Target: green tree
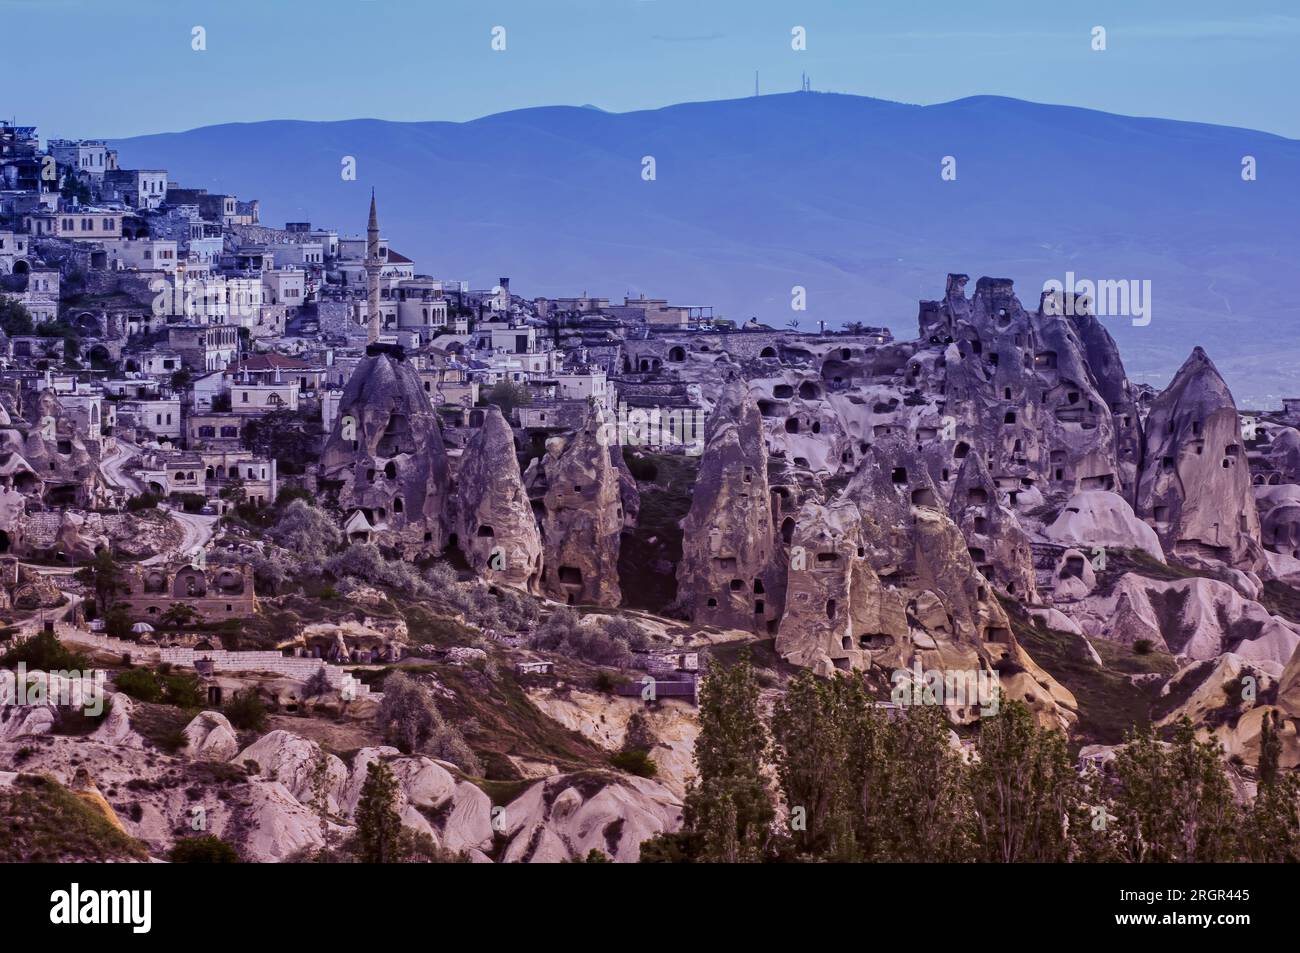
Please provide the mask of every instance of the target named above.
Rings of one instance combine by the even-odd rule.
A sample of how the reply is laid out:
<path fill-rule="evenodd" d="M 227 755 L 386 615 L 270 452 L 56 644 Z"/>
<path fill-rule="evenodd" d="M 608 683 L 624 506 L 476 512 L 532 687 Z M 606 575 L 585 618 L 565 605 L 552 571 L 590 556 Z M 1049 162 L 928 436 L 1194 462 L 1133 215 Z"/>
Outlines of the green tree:
<path fill-rule="evenodd" d="M 828 681 L 805 671 L 795 678 L 773 710 L 772 727 L 777 775 L 790 819 L 790 836 L 797 852 L 817 858 L 844 861 L 858 858 L 856 838 L 862 819 L 858 809 L 858 792 L 864 780 L 860 765 L 852 760 L 861 739 L 854 736 L 859 725 L 858 695 L 863 695 L 861 679 L 837 673 Z"/>
<path fill-rule="evenodd" d="M 1292 773 L 1283 774 L 1280 770 L 1281 740 L 1278 729 L 1281 719 L 1276 709 L 1270 709 L 1261 723 L 1260 753 L 1257 775 L 1258 782 L 1256 796 L 1247 812 L 1243 828 L 1242 845 L 1244 858 L 1254 862 L 1271 863 L 1300 862 L 1300 778 Z"/>
<path fill-rule="evenodd" d="M 384 679 L 383 699 L 376 717 L 376 724 L 388 741 L 406 753 L 422 753 L 454 763 L 471 775 L 482 775 L 482 765 L 458 729 L 446 721 L 438 710 L 431 693 L 412 678 L 400 672 L 393 672 Z"/>
<path fill-rule="evenodd" d="M 403 861 L 402 838 L 402 824 L 397 809 L 397 785 L 390 768 L 381 759 L 370 762 L 355 814 L 356 824 L 356 856 L 361 863 L 393 863 Z"/>
<path fill-rule="evenodd" d="M 1020 702 L 1004 700 L 997 715 L 981 722 L 978 745 L 979 761 L 969 770 L 974 812 L 982 859 L 991 862 L 1063 862 L 1069 859 L 1069 844 L 1065 834 L 1070 816 L 1075 816 L 1080 802 L 1080 788 L 1076 772 L 1069 759 L 1064 736 L 1057 732 L 1038 727 L 1030 710 Z"/>
<path fill-rule="evenodd" d="M 97 552 L 93 561 L 76 572 L 75 577 L 80 583 L 94 588 L 96 599 L 96 609 L 101 616 L 106 616 L 113 607 L 116 596 L 129 591 L 121 568 L 106 546 Z"/>
<path fill-rule="evenodd" d="M 82 205 L 89 205 L 93 200 L 92 193 L 89 185 L 72 173 L 65 173 L 60 191 L 63 198 L 67 201 Z"/>
<path fill-rule="evenodd" d="M 531 397 L 527 389 L 522 385 L 507 380 L 503 380 L 494 385 L 483 398 L 486 403 L 498 406 L 506 420 L 512 419 L 514 411 L 517 407 L 530 405 Z"/>
<path fill-rule="evenodd" d="M 6 652 L 0 660 L 0 664 L 11 669 L 21 663 L 31 670 L 50 671 L 61 671 L 83 670 L 89 668 L 89 660 L 84 654 L 68 650 L 53 633 L 41 630 L 37 634 Z"/>
<path fill-rule="evenodd" d="M 250 687 L 235 694 L 223 707 L 223 712 L 234 727 L 242 730 L 261 731 L 265 729 L 267 718 L 266 707 L 256 689 Z"/>
<path fill-rule="evenodd" d="M 331 863 L 340 862 L 340 858 L 334 848 L 330 813 L 328 808 L 329 762 L 327 753 L 321 748 L 317 754 L 311 778 L 312 799 L 310 803 L 319 820 L 320 831 L 322 839 L 322 847 L 315 857 L 317 863 Z"/>
<path fill-rule="evenodd" d="M 1222 761 L 1222 751 L 1218 743 L 1198 741 L 1191 721 L 1185 717 L 1176 725 L 1172 744 L 1158 742 L 1148 727 L 1135 732 L 1115 760 L 1117 783 L 1114 804 L 1120 853 L 1126 862 L 1186 863 L 1225 862 L 1235 858 L 1235 842 L 1241 819 Z"/>
<path fill-rule="evenodd" d="M 190 624 L 199 616 L 198 612 L 190 605 L 183 603 L 175 603 L 160 615 L 159 620 L 162 625 L 178 629 Z"/>
<path fill-rule="evenodd" d="M 684 813 L 684 826 L 696 839 L 700 860 L 707 862 L 757 862 L 767 858 L 773 837 L 772 826 L 775 814 L 772 796 L 762 771 L 771 744 L 759 710 L 760 685 L 746 652 L 732 666 L 712 665 L 700 688 L 699 731 L 695 749 L 697 777 L 687 792 Z"/>
<path fill-rule="evenodd" d="M 868 815 L 871 844 L 869 859 L 906 862 L 957 862 L 969 860 L 973 849 L 971 806 L 965 764 L 952 743 L 952 731 L 941 706 L 910 706 L 883 733 L 882 751 L 869 768 L 860 803 Z"/>
<path fill-rule="evenodd" d="M 132 624 L 129 614 L 124 606 L 118 605 L 109 610 L 103 617 L 105 624 L 105 633 L 113 638 L 128 639 L 132 636 Z"/>
<path fill-rule="evenodd" d="M 24 304 L 12 298 L 0 296 L 0 329 L 7 335 L 31 335 L 34 330 L 34 324 L 30 313 Z"/>

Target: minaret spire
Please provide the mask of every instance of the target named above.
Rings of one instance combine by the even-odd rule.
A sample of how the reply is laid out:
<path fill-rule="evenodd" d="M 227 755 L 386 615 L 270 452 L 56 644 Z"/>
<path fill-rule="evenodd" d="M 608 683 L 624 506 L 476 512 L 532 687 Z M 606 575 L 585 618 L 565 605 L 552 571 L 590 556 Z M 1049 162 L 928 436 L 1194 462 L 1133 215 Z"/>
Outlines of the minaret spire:
<path fill-rule="evenodd" d="M 381 269 L 380 254 L 380 235 L 375 194 L 372 188 L 367 235 L 367 252 L 365 264 L 367 279 L 368 344 L 378 343 L 381 325 L 379 306 L 380 299 L 379 286 L 379 277 Z"/>

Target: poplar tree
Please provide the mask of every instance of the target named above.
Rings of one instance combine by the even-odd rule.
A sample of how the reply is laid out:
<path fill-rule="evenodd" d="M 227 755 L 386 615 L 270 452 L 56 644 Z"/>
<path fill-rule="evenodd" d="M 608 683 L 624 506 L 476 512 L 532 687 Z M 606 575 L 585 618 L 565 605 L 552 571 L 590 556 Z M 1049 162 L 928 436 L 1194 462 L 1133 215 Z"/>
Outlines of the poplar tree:
<path fill-rule="evenodd" d="M 699 862 L 759 862 L 767 857 L 771 846 L 775 813 L 772 796 L 761 770 L 769 755 L 770 740 L 759 710 L 760 687 L 747 653 L 730 666 L 712 665 L 700 688 L 699 711 L 700 730 L 695 749 L 696 779 L 686 794 L 683 823 L 695 842 Z"/>
<path fill-rule="evenodd" d="M 1081 794 L 1079 780 L 1068 756 L 1065 738 L 1058 732 L 1038 727 L 1030 710 L 1018 701 L 1004 701 L 996 715 L 981 722 L 978 747 L 980 759 L 970 770 L 974 813 L 983 860 L 994 862 L 1061 862 L 1069 860 L 1068 819 L 1077 812 Z"/>
<path fill-rule="evenodd" d="M 396 808 L 397 798 L 397 783 L 388 765 L 377 758 L 369 764 L 356 811 L 356 856 L 360 863 L 393 863 L 402 861 L 402 824 Z"/>

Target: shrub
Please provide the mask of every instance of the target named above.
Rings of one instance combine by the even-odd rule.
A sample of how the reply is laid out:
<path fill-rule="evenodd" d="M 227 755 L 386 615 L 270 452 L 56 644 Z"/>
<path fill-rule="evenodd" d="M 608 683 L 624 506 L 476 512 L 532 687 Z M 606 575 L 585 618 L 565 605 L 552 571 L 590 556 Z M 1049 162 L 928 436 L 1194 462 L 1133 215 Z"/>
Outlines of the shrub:
<path fill-rule="evenodd" d="M 109 636 L 120 639 L 129 639 L 132 634 L 132 625 L 129 614 L 124 607 L 119 606 L 113 608 L 104 616 L 105 632 Z"/>
<path fill-rule="evenodd" d="M 58 670 L 84 670 L 90 666 L 85 654 L 71 651 L 64 646 L 53 633 L 41 631 L 34 637 L 8 651 L 0 660 L 0 664 L 10 668 L 24 662 L 29 670 L 53 671 Z"/>
<path fill-rule="evenodd" d="M 148 509 L 155 509 L 162 500 L 159 496 L 150 492 L 145 492 L 127 500 L 126 506 L 129 512 L 137 512 Z"/>
<path fill-rule="evenodd" d="M 225 705 L 222 710 L 233 726 L 240 730 L 262 731 L 266 727 L 267 709 L 256 690 L 249 688 L 236 693 Z"/>
<path fill-rule="evenodd" d="M 205 835 L 196 837 L 177 839 L 168 857 L 172 863 L 237 863 L 241 861 L 235 849 L 228 843 L 213 835 Z"/>
<path fill-rule="evenodd" d="M 328 694 L 332 691 L 325 668 L 322 666 L 313 673 L 306 681 L 303 691 L 304 698 L 313 698 Z"/>
<path fill-rule="evenodd" d="M 458 729 L 443 718 L 428 690 L 402 672 L 393 672 L 385 678 L 383 685 L 384 696 L 377 717 L 377 726 L 396 747 L 409 754 L 421 753 L 456 764 L 469 774 L 478 775 L 482 773 L 481 763 Z"/>
<path fill-rule="evenodd" d="M 1144 656 L 1152 653 L 1154 649 L 1154 642 L 1149 639 L 1139 639 L 1134 642 L 1133 647 L 1135 654 Z"/>
<path fill-rule="evenodd" d="M 116 690 L 142 702 L 155 703 L 162 698 L 162 687 L 158 675 L 151 670 L 144 668 L 138 668 L 119 673 L 114 680 Z"/>
<path fill-rule="evenodd" d="M 325 568 L 337 579 L 351 576 L 372 584 L 389 586 L 410 596 L 427 597 L 432 593 L 432 589 L 411 564 L 397 560 L 387 560 L 375 545 L 368 544 L 354 544 L 325 562 Z"/>
<path fill-rule="evenodd" d="M 647 751 L 639 749 L 632 749 L 618 752 L 611 756 L 610 761 L 613 766 L 627 773 L 644 778 L 654 778 L 657 773 L 657 766 L 650 758 Z"/>
<path fill-rule="evenodd" d="M 197 675 L 193 673 L 173 673 L 162 677 L 164 701 L 169 704 L 182 708 L 197 708 L 203 706 L 205 702 L 205 698 L 200 681 Z"/>
<path fill-rule="evenodd" d="M 267 532 L 267 536 L 278 545 L 295 553 L 307 563 L 322 564 L 339 544 L 341 537 L 338 527 L 330 516 L 301 497 L 291 497 L 280 518 Z M 277 499 L 283 498 L 290 491 L 286 490 Z"/>
<path fill-rule="evenodd" d="M 604 633 L 608 639 L 624 642 L 632 651 L 642 651 L 649 647 L 649 639 L 641 627 L 621 616 L 609 619 L 604 622 Z"/>
<path fill-rule="evenodd" d="M 136 668 L 119 673 L 115 678 L 116 689 L 132 698 L 149 703 L 162 703 L 181 708 L 197 708 L 203 706 L 204 698 L 200 681 L 194 673 L 167 672 L 151 670 L 147 668 Z"/>
<path fill-rule="evenodd" d="M 206 504 L 206 499 L 203 495 L 191 493 L 185 493 L 176 495 L 184 512 L 193 514 L 199 513 Z"/>
<path fill-rule="evenodd" d="M 531 641 L 531 648 L 556 652 L 594 664 L 626 669 L 631 663 L 631 654 L 628 643 L 620 638 L 612 638 L 608 633 L 608 622 L 601 626 L 583 626 L 577 613 L 567 608 L 559 608 L 538 629 Z"/>

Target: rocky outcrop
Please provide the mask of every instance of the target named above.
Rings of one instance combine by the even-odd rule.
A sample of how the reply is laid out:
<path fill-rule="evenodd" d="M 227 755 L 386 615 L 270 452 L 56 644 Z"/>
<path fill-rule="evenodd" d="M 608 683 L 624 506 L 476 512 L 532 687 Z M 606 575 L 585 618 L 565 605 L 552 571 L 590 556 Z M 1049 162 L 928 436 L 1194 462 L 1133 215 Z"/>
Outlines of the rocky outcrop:
<path fill-rule="evenodd" d="M 696 623 L 761 632 L 775 625 L 781 614 L 781 569 L 777 561 L 762 420 L 742 381 L 729 382 L 706 425 L 705 446 L 689 512 L 683 521 L 683 554 L 677 570 L 678 600 Z"/>
<path fill-rule="evenodd" d="M 321 458 L 321 487 L 333 496 L 344 515 L 344 526 L 350 540 L 371 541 L 394 548 L 409 559 L 440 554 L 448 541 L 449 470 L 439 423 L 417 373 L 398 348 L 375 344 L 357 366 L 343 391 L 334 428 L 327 440 Z"/>
<path fill-rule="evenodd" d="M 24 404 L 21 416 L 15 415 L 4 425 L 0 425 L 0 482 L 27 496 L 59 505 L 94 506 L 105 501 L 106 489 L 98 468 L 98 443 L 93 451 L 81 437 L 74 420 L 66 414 L 53 389 L 47 386 Z"/>
<path fill-rule="evenodd" d="M 789 662 L 828 676 L 834 669 L 867 669 L 876 653 L 880 658 L 912 643 L 903 598 L 885 587 L 865 556 L 861 538 L 863 516 L 856 502 L 841 498 L 827 507 L 810 501 L 799 511 L 791 539 L 786 587 L 786 609 L 779 628 L 774 648 Z"/>
<path fill-rule="evenodd" d="M 570 604 L 590 604 L 612 607 L 621 603 L 618 562 L 624 517 L 620 476 L 609 455 L 610 440 L 604 416 L 598 407 L 589 416 L 583 428 L 566 437 L 554 437 L 547 441 L 547 450 L 533 476 L 541 493 L 544 509 L 542 536 L 545 554 L 541 590 L 551 598 Z"/>
<path fill-rule="evenodd" d="M 1069 546 L 1076 546 L 1089 552 L 1098 547 L 1105 549 L 1141 550 L 1160 562 L 1165 562 L 1163 551 L 1155 531 L 1146 523 L 1138 519 L 1129 504 L 1117 494 L 1106 491 L 1094 490 L 1078 493 L 1069 499 L 1054 522 L 1045 528 L 1044 535 L 1054 542 Z"/>
<path fill-rule="evenodd" d="M 459 546 L 474 570 L 486 579 L 540 594 L 543 552 L 540 534 L 521 476 L 515 452 L 513 433 L 498 408 L 488 407 L 483 423 L 466 446 L 457 478 L 457 502 L 456 515 Z"/>
<path fill-rule="evenodd" d="M 797 543 L 811 546 L 804 553 L 792 546 L 787 585 L 787 607 L 775 645 L 787 660 L 827 674 L 832 668 L 880 668 L 890 672 L 919 665 L 926 670 L 998 673 L 1003 690 L 1011 697 L 1025 701 L 1046 724 L 1069 725 L 1077 705 L 1072 695 L 1035 664 L 1014 639 L 1010 622 L 987 579 L 977 569 L 963 535 L 945 509 L 921 455 L 900 438 L 876 443 L 838 501 L 829 507 L 805 505 L 793 535 Z M 970 710 L 950 713 L 961 721 L 975 717 Z"/>
<path fill-rule="evenodd" d="M 424 756 L 405 756 L 392 746 L 362 748 L 353 758 L 348 779 L 341 795 L 340 811 L 347 817 L 354 818 L 370 764 L 378 759 L 384 761 L 392 772 L 398 786 L 397 812 L 405 825 L 430 836 L 440 847 L 455 852 L 468 851 L 485 858 L 485 852 L 491 849 L 493 837 L 492 805 L 490 799 L 481 789 L 466 781 L 456 779 L 442 764 Z"/>
<path fill-rule="evenodd" d="M 1261 542 L 1271 552 L 1300 559 L 1300 486 L 1292 484 L 1257 486 L 1253 488 L 1261 525 Z"/>
<path fill-rule="evenodd" d="M 340 794 L 347 780 L 348 770 L 337 756 L 323 752 L 319 744 L 284 730 L 273 730 L 239 753 L 234 760 L 241 764 L 251 761 L 256 763 L 261 776 L 282 784 L 287 792 L 304 803 L 311 803 L 317 796 L 317 786 L 321 788 L 331 812 L 338 812 Z M 323 758 L 325 772 L 317 778 Z"/>
<path fill-rule="evenodd" d="M 1286 664 L 1300 645 L 1300 627 L 1246 598 L 1231 586 L 1216 579 L 1198 577 L 1168 581 L 1153 580 L 1133 573 L 1124 574 L 1109 593 L 1091 596 L 1077 604 L 1063 607 L 1089 635 L 1129 645 L 1144 638 L 1176 655 L 1195 660 L 1208 660 L 1230 651 L 1248 662 Z"/>
<path fill-rule="evenodd" d="M 500 818 L 500 832 L 510 839 L 502 858 L 503 862 L 556 863 L 586 857 L 594 848 L 616 862 L 637 862 L 641 843 L 659 834 L 680 829 L 682 802 L 659 784 L 646 779 L 592 772 L 578 775 L 563 775 L 536 783 L 506 807 Z"/>
<path fill-rule="evenodd" d="M 922 390 L 942 393 L 950 421 L 942 438 L 957 462 L 971 452 L 979 454 L 1011 508 L 1036 506 L 1046 499 L 1063 499 L 1082 489 L 1124 490 L 1124 475 L 1134 468 L 1136 416 L 1129 410 L 1127 393 L 1111 394 L 1120 406 L 1111 406 L 1099 387 L 1100 372 L 1090 362 L 1104 363 L 1107 376 L 1124 376 L 1118 353 L 1104 328 L 1094 322 L 1075 320 L 1064 305 L 1047 298 L 1035 313 L 1026 312 L 1015 295 L 1010 280 L 980 278 L 973 299 L 965 298 L 966 275 L 950 275 L 944 300 L 921 304 L 920 325 L 923 343 L 944 349 L 928 363 L 915 357 L 908 365 L 907 380 Z"/>
<path fill-rule="evenodd" d="M 238 740 L 233 728 L 225 716 L 217 712 L 205 711 L 194 717 L 183 731 L 186 741 L 186 754 L 197 760 L 227 761 L 233 758 L 238 751 Z"/>
<path fill-rule="evenodd" d="M 1153 526 L 1166 553 L 1189 559 L 1205 559 L 1251 569 L 1260 566 L 1260 530 L 1237 410 L 1227 386 L 1204 351 L 1197 347 L 1164 391 L 1153 401 L 1146 423 L 1144 459 L 1136 499 L 1136 512 Z"/>
<path fill-rule="evenodd" d="M 1000 504 L 996 486 L 977 454 L 968 454 L 961 466 L 952 490 L 949 511 L 965 538 L 972 558 L 980 572 L 1002 592 L 1022 602 L 1037 602 L 1035 570 L 1029 540 L 1015 512 Z"/>

